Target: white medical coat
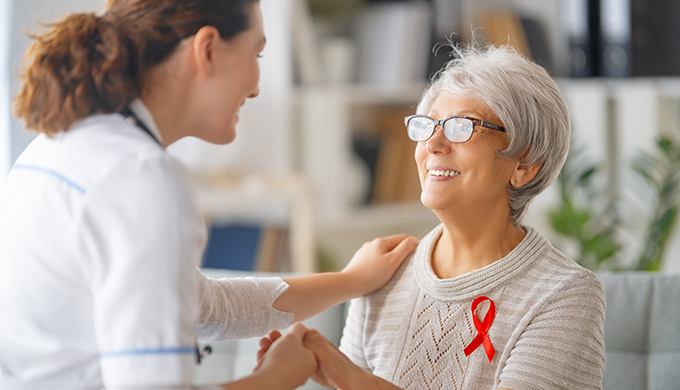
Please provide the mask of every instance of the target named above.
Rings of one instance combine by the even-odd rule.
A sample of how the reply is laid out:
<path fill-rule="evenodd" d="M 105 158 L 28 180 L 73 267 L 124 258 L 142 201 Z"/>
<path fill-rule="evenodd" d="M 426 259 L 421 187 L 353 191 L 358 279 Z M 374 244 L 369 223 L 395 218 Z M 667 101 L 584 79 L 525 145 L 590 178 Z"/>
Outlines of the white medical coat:
<path fill-rule="evenodd" d="M 204 246 L 206 231 L 194 194 L 192 181 L 186 169 L 141 129 L 128 123 L 118 114 L 90 116 L 69 130 L 54 137 L 38 136 L 18 159 L 0 192 L 0 389 L 99 389 L 189 386 L 195 369 L 196 325 L 200 317 L 199 329 L 209 340 L 260 335 L 274 328 L 284 328 L 292 323 L 292 314 L 277 312 L 270 305 L 288 287 L 281 279 L 221 281 L 207 279 L 197 270 Z M 148 111 L 138 99 L 131 107 L 158 137 L 157 129 Z"/>

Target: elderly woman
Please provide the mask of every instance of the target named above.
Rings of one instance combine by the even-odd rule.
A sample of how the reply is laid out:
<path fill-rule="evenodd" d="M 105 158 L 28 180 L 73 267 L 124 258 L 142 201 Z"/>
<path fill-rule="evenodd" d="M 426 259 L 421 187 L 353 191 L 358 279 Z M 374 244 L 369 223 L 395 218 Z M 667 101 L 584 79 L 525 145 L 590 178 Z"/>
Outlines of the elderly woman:
<path fill-rule="evenodd" d="M 340 349 L 358 366 L 352 364 L 317 333 L 307 333 L 307 345 L 314 350 L 321 367 L 316 379 L 343 389 L 366 388 L 449 389 L 600 389 L 605 359 L 603 333 L 605 302 L 602 286 L 596 276 L 557 250 L 537 231 L 521 223 L 529 202 L 555 180 L 568 153 L 570 122 L 566 104 L 555 83 L 541 67 L 522 57 L 510 47 L 456 47 L 456 58 L 446 65 L 423 95 L 416 114 L 405 119 L 409 137 L 417 143 L 415 158 L 422 187 L 421 201 L 436 214 L 442 223 L 425 236 L 412 256 L 404 262 L 388 284 L 378 290 L 352 302 Z"/>

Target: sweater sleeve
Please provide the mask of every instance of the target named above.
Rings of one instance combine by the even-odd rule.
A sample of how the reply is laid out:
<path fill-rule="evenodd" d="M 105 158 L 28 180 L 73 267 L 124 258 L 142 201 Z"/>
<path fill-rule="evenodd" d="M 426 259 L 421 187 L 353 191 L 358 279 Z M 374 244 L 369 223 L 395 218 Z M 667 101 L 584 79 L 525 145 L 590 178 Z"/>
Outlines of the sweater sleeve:
<path fill-rule="evenodd" d="M 362 297 L 351 300 L 345 326 L 343 330 L 343 335 L 340 342 L 340 350 L 351 359 L 350 360 L 366 371 L 370 371 L 365 354 L 364 347 L 364 326 L 366 318 L 366 298 Z"/>
<path fill-rule="evenodd" d="M 281 329 L 289 327 L 293 322 L 294 314 L 278 311 L 271 306 L 277 298 L 288 290 L 289 285 L 280 278 L 256 278 L 252 277 L 212 279 L 205 276 L 197 269 L 197 275 L 200 298 L 200 315 L 197 328 L 198 341 L 203 342 L 213 342 L 228 339 L 234 339 L 261 336 L 274 329 Z"/>
<path fill-rule="evenodd" d="M 569 282 L 556 293 L 542 304 L 517 340 L 501 373 L 499 387 L 517 390 L 530 389 L 601 389 L 605 358 L 604 335 L 605 297 L 601 283 L 593 273 L 589 272 L 584 276 Z"/>

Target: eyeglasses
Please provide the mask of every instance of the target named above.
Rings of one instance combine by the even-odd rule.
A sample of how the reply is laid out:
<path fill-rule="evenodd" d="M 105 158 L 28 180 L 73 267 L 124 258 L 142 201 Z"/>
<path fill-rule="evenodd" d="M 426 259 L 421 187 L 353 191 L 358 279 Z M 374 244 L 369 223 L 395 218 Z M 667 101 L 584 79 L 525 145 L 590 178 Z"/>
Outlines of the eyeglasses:
<path fill-rule="evenodd" d="M 456 143 L 463 143 L 468 141 L 471 137 L 476 125 L 500 131 L 505 132 L 505 128 L 482 120 L 465 116 L 453 116 L 440 120 L 436 120 L 424 115 L 411 115 L 404 118 L 409 138 L 414 141 L 421 142 L 426 141 L 432 137 L 438 125 L 443 129 L 445 137 L 451 142 Z"/>

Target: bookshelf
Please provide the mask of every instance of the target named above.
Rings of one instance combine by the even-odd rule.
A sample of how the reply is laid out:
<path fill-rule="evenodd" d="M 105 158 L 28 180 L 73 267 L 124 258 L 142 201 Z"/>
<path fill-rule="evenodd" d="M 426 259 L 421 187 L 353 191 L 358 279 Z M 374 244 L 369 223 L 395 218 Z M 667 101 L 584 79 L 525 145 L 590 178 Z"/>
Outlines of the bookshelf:
<path fill-rule="evenodd" d="M 243 270 L 266 272 L 286 272 L 309 273 L 316 271 L 314 233 L 314 219 L 312 185 L 306 177 L 293 173 L 282 174 L 272 173 L 252 173 L 230 174 L 221 172 L 195 176 L 198 198 L 208 226 L 227 226 L 233 231 L 235 226 L 240 227 L 239 232 L 244 239 L 249 238 L 242 233 L 252 236 L 250 231 L 256 230 L 254 259 L 246 259 L 249 266 Z"/>
<path fill-rule="evenodd" d="M 375 237 L 399 233 L 406 233 L 421 237 L 438 223 L 437 217 L 417 200 L 382 204 L 360 204 L 358 192 L 365 189 L 365 172 L 356 169 L 351 144 L 352 136 L 365 131 L 358 124 L 371 117 L 371 112 L 389 107 L 414 107 L 425 84 L 391 88 L 355 84 L 298 88 L 295 93 L 298 116 L 302 173 L 309 176 L 316 188 L 316 241 L 341 267 L 364 242 Z M 643 215 L 638 195 L 634 194 L 635 184 L 632 180 L 630 166 L 634 158 L 642 152 L 653 150 L 655 139 L 660 134 L 680 138 L 680 78 L 651 78 L 617 79 L 596 78 L 584 79 L 556 78 L 557 82 L 567 101 L 571 112 L 573 138 L 584 145 L 589 158 L 604 168 L 599 179 L 619 206 L 629 210 L 630 226 L 621 233 L 631 245 L 626 252 L 635 253 Z M 552 232 L 546 218 L 547 211 L 559 201 L 559 194 L 555 185 L 535 199 L 524 222 L 536 228 L 559 246 L 559 240 Z M 672 244 L 667 255 L 666 270 L 680 272 L 680 245 Z M 680 228 L 673 234 L 680 243 Z"/>
<path fill-rule="evenodd" d="M 378 109 L 414 107 L 427 83 L 413 80 L 395 85 L 360 83 L 350 75 L 328 80 L 321 54 L 328 43 L 319 32 L 305 42 L 299 42 L 292 27 L 311 29 L 314 23 L 298 24 L 293 11 L 300 8 L 301 0 L 261 0 L 268 43 L 261 64 L 261 95 L 243 107 L 236 142 L 226 146 L 183 144 L 174 145 L 174 152 L 199 176 L 210 176 L 212 172 L 233 175 L 231 179 L 222 178 L 213 183 L 200 179 L 199 195 L 207 217 L 215 221 L 246 221 L 286 226 L 297 232 L 296 249 L 291 249 L 291 257 L 299 262 L 292 268 L 296 273 L 314 270 L 318 249 L 330 253 L 340 268 L 364 241 L 383 235 L 404 232 L 421 237 L 439 221 L 416 200 L 381 204 L 363 204 L 362 200 L 368 188 L 368 174 L 352 153 L 352 137 L 374 131 L 366 125 Z M 612 191 L 617 191 L 624 178 L 616 170 L 641 148 L 648 148 L 658 132 L 680 135 L 680 78 L 618 79 L 558 79 L 572 112 L 574 132 L 587 141 L 590 155 L 615 173 L 610 174 Z M 458 30 L 462 38 L 471 31 L 470 21 L 479 18 L 485 11 L 507 9 L 538 20 L 545 28 L 557 76 L 571 73 L 568 64 L 569 42 L 563 31 L 562 9 L 559 0 L 435 0 L 431 3 L 444 4 L 462 15 L 457 25 L 441 15 L 445 31 Z M 103 0 L 54 1 L 33 0 L 24 2 L 12 1 L 11 45 L 3 51 L 10 64 L 3 77 L 10 82 L 10 89 L 17 90 L 18 63 L 29 42 L 21 30 L 37 31 L 36 19 L 49 22 L 65 11 L 93 9 L 102 5 Z M 10 164 L 32 137 L 12 118 L 0 145 L 7 156 L 0 156 Z M 526 223 L 547 231 L 544 214 L 558 195 L 548 190 L 532 204 Z M 322 68 L 309 79 L 295 78 L 295 56 L 300 50 L 312 58 L 305 66 Z M 675 238 L 672 252 L 680 255 L 680 236 Z M 680 261 L 675 261 L 674 269 L 680 273 Z M 352 43 L 351 37 L 342 36 L 346 43 Z M 438 32 L 437 39 L 443 39 L 446 33 Z M 316 54 L 308 52 L 319 44 Z M 0 181 L 3 169 L 0 163 Z"/>
<path fill-rule="evenodd" d="M 300 170 L 314 183 L 316 199 L 317 240 L 321 248 L 341 267 L 364 242 L 379 236 L 400 233 L 407 233 L 422 236 L 439 222 L 431 211 L 420 204 L 418 199 L 419 189 L 410 200 L 403 199 L 384 202 L 370 202 L 366 205 L 363 200 L 371 185 L 368 173 L 352 150 L 352 137 L 372 131 L 379 133 L 373 125 L 387 113 L 394 112 L 389 130 L 410 144 L 403 126 L 404 112 L 414 113 L 417 102 L 426 85 L 422 82 L 396 87 L 361 84 L 301 87 L 296 90 L 296 107 L 299 118 L 298 123 L 300 154 Z M 412 151 L 396 156 L 401 166 L 415 170 Z M 413 176 L 411 183 L 420 188 L 417 179 Z M 402 175 L 398 170 L 391 174 Z"/>

